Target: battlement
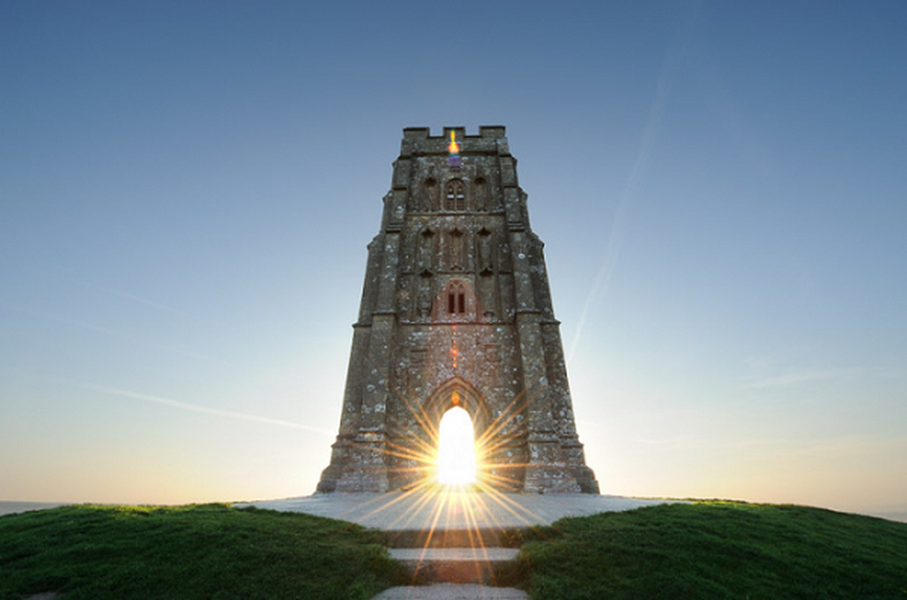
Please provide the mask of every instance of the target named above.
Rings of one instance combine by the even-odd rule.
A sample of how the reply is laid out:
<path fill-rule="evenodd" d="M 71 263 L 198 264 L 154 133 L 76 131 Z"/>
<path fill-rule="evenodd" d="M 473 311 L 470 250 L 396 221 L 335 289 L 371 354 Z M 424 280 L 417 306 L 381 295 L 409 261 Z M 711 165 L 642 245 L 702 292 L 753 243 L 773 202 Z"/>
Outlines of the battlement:
<path fill-rule="evenodd" d="M 480 126 L 478 135 L 467 135 L 465 127 L 444 127 L 442 135 L 432 136 L 429 127 L 412 127 L 404 128 L 401 149 L 401 157 L 406 157 L 412 154 L 446 154 L 451 132 L 454 132 L 462 154 L 498 154 L 506 156 L 510 155 L 505 126 L 495 125 L 491 126 Z"/>
<path fill-rule="evenodd" d="M 479 126 L 479 135 L 467 135 L 465 127 L 444 127 L 442 136 L 432 136 L 429 127 L 408 127 L 403 129 L 404 139 L 417 140 L 448 140 L 451 131 L 455 132 L 458 141 L 471 138 L 505 138 L 506 127 L 499 125 L 494 125 L 490 126 Z"/>

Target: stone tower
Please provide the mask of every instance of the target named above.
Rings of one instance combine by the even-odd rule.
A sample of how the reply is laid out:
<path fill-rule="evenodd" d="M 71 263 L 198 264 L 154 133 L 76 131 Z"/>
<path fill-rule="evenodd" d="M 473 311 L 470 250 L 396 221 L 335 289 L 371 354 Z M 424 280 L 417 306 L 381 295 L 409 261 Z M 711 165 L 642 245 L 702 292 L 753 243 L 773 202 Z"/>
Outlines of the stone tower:
<path fill-rule="evenodd" d="M 380 231 L 368 246 L 368 261 L 358 320 L 354 332 L 339 433 L 333 445 L 331 463 L 322 473 L 317 492 L 383 492 L 433 482 L 433 456 L 440 419 L 454 405 L 465 409 L 471 417 L 482 460 L 479 470 L 482 484 L 502 491 L 598 493 L 599 489 L 576 432 L 558 322 L 554 317 L 541 241 L 530 229 L 525 194 L 518 184 L 515 159 L 511 156 L 503 126 L 486 126 L 476 135 L 465 135 L 465 128 L 445 128 L 444 136 L 431 136 L 428 128 L 405 128 L 400 155 L 394 164 L 391 190 L 385 196 Z"/>

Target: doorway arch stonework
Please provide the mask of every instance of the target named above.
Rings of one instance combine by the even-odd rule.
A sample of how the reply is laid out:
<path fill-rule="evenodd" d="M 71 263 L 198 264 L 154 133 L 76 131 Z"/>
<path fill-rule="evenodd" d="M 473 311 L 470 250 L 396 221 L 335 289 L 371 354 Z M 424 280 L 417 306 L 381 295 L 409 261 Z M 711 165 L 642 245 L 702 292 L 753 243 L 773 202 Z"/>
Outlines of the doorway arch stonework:
<path fill-rule="evenodd" d="M 492 420 L 491 410 L 479 391 L 467 381 L 459 377 L 453 377 L 442 384 L 431 394 L 423 406 L 427 421 L 432 435 L 437 432 L 441 418 L 451 407 L 458 406 L 466 410 L 472 420 L 478 439 L 487 430 Z"/>

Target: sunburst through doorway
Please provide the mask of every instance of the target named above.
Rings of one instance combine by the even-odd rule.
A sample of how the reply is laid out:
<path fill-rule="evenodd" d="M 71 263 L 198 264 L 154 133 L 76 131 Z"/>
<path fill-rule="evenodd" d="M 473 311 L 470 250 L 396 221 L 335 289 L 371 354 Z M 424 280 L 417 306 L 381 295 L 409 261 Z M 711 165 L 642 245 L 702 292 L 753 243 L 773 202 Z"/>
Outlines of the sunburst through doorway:
<path fill-rule="evenodd" d="M 437 478 L 439 483 L 446 486 L 458 487 L 469 486 L 476 482 L 476 459 L 475 440 L 473 424 L 467 411 L 462 408 L 455 406 L 446 412 L 440 422 L 439 430 Z"/>

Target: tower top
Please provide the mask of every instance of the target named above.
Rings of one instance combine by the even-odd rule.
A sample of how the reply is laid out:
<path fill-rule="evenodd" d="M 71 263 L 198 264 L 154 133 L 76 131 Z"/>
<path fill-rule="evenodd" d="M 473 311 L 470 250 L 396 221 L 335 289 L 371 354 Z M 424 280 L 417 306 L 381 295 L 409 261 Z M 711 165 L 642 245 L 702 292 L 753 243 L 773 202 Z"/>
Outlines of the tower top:
<path fill-rule="evenodd" d="M 464 138 L 501 138 L 505 137 L 505 126 L 499 125 L 493 125 L 489 126 L 479 126 L 479 135 L 467 136 L 465 127 L 456 127 L 444 126 L 443 133 L 439 136 L 432 136 L 429 127 L 408 127 L 403 129 L 404 139 L 422 140 L 435 139 L 449 139 L 451 132 L 454 132 L 458 140 Z"/>
<path fill-rule="evenodd" d="M 497 154 L 503 156 L 510 156 L 509 147 L 506 136 L 506 127 L 498 125 L 491 126 L 480 126 L 478 135 L 467 135 L 465 127 L 444 127 L 441 135 L 432 135 L 429 127 L 408 127 L 403 129 L 403 138 L 401 146 L 401 157 L 407 157 L 415 155 L 449 154 L 449 141 L 455 138 L 460 154 Z"/>

